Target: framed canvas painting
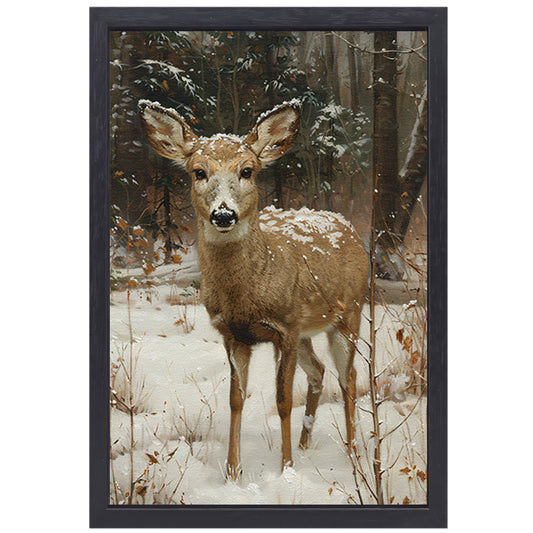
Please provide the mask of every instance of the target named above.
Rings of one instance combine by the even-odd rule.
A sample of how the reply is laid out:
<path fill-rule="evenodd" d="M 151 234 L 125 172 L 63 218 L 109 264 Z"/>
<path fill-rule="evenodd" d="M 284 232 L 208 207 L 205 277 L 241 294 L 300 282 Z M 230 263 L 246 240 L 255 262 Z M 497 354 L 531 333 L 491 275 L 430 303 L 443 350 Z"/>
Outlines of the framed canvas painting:
<path fill-rule="evenodd" d="M 447 510 L 447 382 L 446 83 L 446 8 L 91 8 L 91 527 L 446 527 Z"/>

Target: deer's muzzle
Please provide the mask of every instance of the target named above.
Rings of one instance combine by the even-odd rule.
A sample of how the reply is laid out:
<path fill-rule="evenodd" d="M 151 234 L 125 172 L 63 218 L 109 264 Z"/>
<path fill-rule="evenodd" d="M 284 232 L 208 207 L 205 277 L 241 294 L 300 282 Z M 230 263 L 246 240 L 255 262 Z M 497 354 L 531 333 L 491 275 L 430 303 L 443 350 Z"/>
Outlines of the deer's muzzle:
<path fill-rule="evenodd" d="M 224 203 L 219 208 L 215 209 L 211 214 L 210 218 L 210 222 L 218 228 L 224 229 L 225 228 L 229 228 L 236 224 L 238 220 L 237 214 L 233 210 L 228 208 Z"/>

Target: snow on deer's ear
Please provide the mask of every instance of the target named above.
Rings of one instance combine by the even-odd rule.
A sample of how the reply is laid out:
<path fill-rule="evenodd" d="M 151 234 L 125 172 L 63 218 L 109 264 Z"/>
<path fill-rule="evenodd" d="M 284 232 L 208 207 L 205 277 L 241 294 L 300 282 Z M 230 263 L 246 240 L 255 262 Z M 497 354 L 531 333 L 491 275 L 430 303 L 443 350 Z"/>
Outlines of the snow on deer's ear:
<path fill-rule="evenodd" d="M 144 132 L 150 144 L 156 152 L 165 157 L 174 160 L 182 165 L 193 150 L 198 138 L 185 121 L 175 110 L 163 107 L 157 102 L 153 102 L 146 100 L 140 100 L 138 104 L 141 121 Z"/>
<path fill-rule="evenodd" d="M 245 139 L 245 143 L 249 145 L 262 163 L 266 163 L 277 159 L 290 150 L 295 143 L 299 128 L 300 120 L 300 103 L 297 99 L 284 103 L 261 115 L 258 119 L 255 126 Z"/>

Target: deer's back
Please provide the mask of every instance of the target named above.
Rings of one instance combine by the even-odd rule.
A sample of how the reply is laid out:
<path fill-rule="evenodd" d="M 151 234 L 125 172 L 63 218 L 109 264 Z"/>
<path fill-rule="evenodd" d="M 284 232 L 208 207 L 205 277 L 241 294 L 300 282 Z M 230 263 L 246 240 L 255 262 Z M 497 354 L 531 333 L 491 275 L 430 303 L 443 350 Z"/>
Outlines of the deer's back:
<path fill-rule="evenodd" d="M 326 211 L 316 211 L 305 208 L 298 210 L 283 210 L 270 207 L 260 212 L 260 227 L 268 236 L 267 240 L 275 261 L 278 254 L 290 253 L 298 272 L 297 283 L 302 329 L 310 331 L 324 329 L 331 321 L 331 313 L 338 313 L 341 309 L 354 310 L 362 305 L 365 296 L 368 279 L 368 259 L 361 240 L 352 225 L 339 214 Z"/>

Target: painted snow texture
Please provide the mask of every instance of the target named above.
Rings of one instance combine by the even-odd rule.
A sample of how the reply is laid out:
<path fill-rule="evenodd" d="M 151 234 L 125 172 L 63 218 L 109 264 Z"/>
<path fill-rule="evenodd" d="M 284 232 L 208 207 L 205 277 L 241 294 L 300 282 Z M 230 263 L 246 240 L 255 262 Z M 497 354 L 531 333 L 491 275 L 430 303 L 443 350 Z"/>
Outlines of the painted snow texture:
<path fill-rule="evenodd" d="M 288 245 L 295 242 L 304 243 L 310 243 L 312 251 L 317 251 L 323 254 L 330 254 L 319 247 L 320 242 L 329 242 L 329 246 L 339 249 L 339 239 L 343 238 L 355 238 L 347 232 L 337 231 L 343 227 L 353 232 L 354 230 L 350 223 L 340 214 L 326 211 L 317 211 L 307 208 L 283 210 L 270 206 L 262 210 L 259 220 L 261 230 L 267 232 L 286 236 Z"/>
<path fill-rule="evenodd" d="M 351 463 L 339 436 L 345 434 L 342 398 L 324 333 L 313 338 L 316 352 L 327 366 L 322 397 L 315 419 L 303 418 L 307 385 L 305 374 L 298 368 L 295 376 L 292 427 L 294 467 L 280 473 L 281 451 L 280 425 L 275 402 L 275 365 L 271 344 L 256 345 L 250 367 L 248 390 L 243 415 L 241 447 L 243 474 L 239 482 L 226 481 L 224 475 L 230 415 L 229 402 L 229 366 L 221 337 L 211 325 L 206 311 L 195 294 L 180 298 L 184 290 L 171 283 L 164 283 L 154 288 L 132 290 L 130 296 L 131 330 L 134 342 L 130 345 L 127 292 L 113 292 L 111 298 L 111 369 L 112 373 L 111 446 L 111 503 L 126 503 L 130 484 L 130 464 L 133 459 L 134 504 L 330 504 L 358 503 Z M 384 440 L 383 451 L 387 466 L 393 465 L 384 487 L 386 503 L 426 504 L 425 486 L 426 458 L 426 399 L 404 390 L 408 381 L 394 359 L 402 356 L 394 341 L 395 326 L 383 308 L 377 307 L 377 317 L 380 328 L 378 348 L 379 368 L 384 368 L 390 399 L 380 405 L 383 434 L 411 414 L 400 428 Z M 370 408 L 365 363 L 356 355 L 358 374 L 357 445 L 362 467 L 371 482 L 372 433 L 371 416 L 363 410 Z M 302 424 L 313 425 L 311 447 L 303 452 L 297 446 Z M 131 391 L 134 414 L 132 418 L 115 398 L 129 398 L 128 376 L 133 375 Z M 365 503 L 372 503 L 372 498 L 359 480 Z M 362 334 L 368 339 L 368 323 L 363 319 Z M 133 420 L 133 451 L 131 455 L 130 421 Z M 395 312 L 402 312 L 402 306 L 396 306 Z M 362 342 L 358 348 L 367 353 Z"/>

